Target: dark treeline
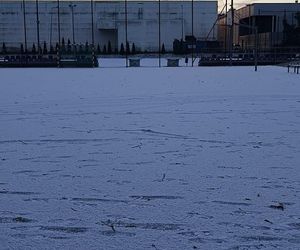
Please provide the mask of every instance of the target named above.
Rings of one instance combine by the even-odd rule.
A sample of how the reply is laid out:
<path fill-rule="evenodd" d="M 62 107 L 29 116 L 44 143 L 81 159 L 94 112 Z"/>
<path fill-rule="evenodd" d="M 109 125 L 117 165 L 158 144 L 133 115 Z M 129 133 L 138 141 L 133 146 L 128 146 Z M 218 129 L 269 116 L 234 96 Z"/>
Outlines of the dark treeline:
<path fill-rule="evenodd" d="M 25 48 L 23 42 L 19 48 L 8 48 L 6 44 L 7 43 L 3 43 L 0 52 L 2 54 L 9 54 L 13 53 L 22 54 L 55 54 L 59 52 L 62 53 L 79 53 L 81 54 L 94 52 L 94 54 L 99 55 L 132 55 L 144 53 L 148 53 L 148 51 L 142 51 L 137 49 L 135 43 L 131 43 L 127 42 L 126 45 L 122 42 L 119 48 L 115 47 L 114 49 L 110 41 L 106 44 L 99 44 L 99 43 L 94 46 L 87 42 L 84 44 L 77 44 L 75 45 L 71 43 L 70 39 L 66 40 L 62 38 L 60 46 L 58 42 L 54 45 L 53 44 L 49 45 L 45 42 L 44 42 L 38 46 L 38 45 L 34 43 L 26 48 Z M 162 42 L 161 51 L 162 54 L 166 53 L 165 46 Z"/>
<path fill-rule="evenodd" d="M 283 28 L 284 26 L 283 33 L 283 38 L 282 45 L 285 46 L 300 46 L 300 12 L 297 12 L 294 17 L 296 20 L 296 25 L 294 24 L 288 24 L 286 19 L 283 20 Z"/>

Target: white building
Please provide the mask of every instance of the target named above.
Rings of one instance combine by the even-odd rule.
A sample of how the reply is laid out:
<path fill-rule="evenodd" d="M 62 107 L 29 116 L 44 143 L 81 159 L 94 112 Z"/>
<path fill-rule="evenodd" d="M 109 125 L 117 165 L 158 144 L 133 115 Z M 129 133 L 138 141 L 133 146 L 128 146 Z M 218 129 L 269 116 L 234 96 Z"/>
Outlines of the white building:
<path fill-rule="evenodd" d="M 93 1 L 91 6 L 91 1 L 71 1 L 59 0 L 59 17 L 58 14 L 58 1 L 49 1 L 39 0 L 37 6 L 35 1 L 20 0 L 18 1 L 0 1 L 0 43 L 5 42 L 7 47 L 20 47 L 21 42 L 31 48 L 33 43 L 37 44 L 39 39 L 40 44 L 45 43 L 55 45 L 58 41 L 59 31 L 61 39 L 77 44 L 92 43 L 92 32 L 94 35 L 94 41 L 95 45 L 100 44 L 101 47 L 110 41 L 113 49 L 117 46 L 120 50 L 121 43 L 126 44 L 126 38 L 125 33 L 126 28 L 125 1 Z M 160 1 L 160 13 L 161 41 L 167 50 L 172 50 L 174 39 L 181 39 L 185 40 L 185 36 L 193 36 L 199 40 L 216 40 L 217 35 L 215 29 L 210 32 L 217 17 L 217 1 L 197 0 L 193 1 Z M 159 1 L 127 1 L 127 40 L 131 46 L 133 42 L 137 50 L 145 51 L 157 51 L 159 44 L 158 40 L 159 32 Z M 192 3 L 194 8 L 192 13 Z M 91 10 L 93 7 L 93 16 Z M 39 19 L 39 25 L 36 24 Z M 92 21 L 93 19 L 94 29 L 93 28 Z"/>

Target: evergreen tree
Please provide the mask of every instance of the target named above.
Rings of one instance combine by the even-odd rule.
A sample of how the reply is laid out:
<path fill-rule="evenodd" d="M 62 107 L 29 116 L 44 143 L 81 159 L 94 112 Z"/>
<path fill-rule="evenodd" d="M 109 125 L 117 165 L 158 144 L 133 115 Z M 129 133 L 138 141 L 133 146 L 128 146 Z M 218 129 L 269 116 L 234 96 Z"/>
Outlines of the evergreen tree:
<path fill-rule="evenodd" d="M 180 44 L 179 53 L 182 54 L 186 53 L 186 51 L 184 47 L 184 42 L 182 38 L 180 41 Z"/>
<path fill-rule="evenodd" d="M 65 42 L 64 38 L 62 38 L 61 49 L 63 51 L 65 51 L 66 47 L 65 46 Z"/>
<path fill-rule="evenodd" d="M 99 43 L 97 46 L 97 53 L 98 55 L 101 54 L 101 49 Z"/>
<path fill-rule="evenodd" d="M 85 52 L 87 53 L 89 50 L 89 45 L 87 41 L 86 40 L 85 47 Z"/>
<path fill-rule="evenodd" d="M 24 52 L 24 48 L 23 43 L 21 43 L 20 50 L 21 54 L 25 53 Z"/>
<path fill-rule="evenodd" d="M 165 54 L 166 53 L 165 48 L 164 42 L 162 45 L 161 52 L 163 54 Z"/>
<path fill-rule="evenodd" d="M 103 52 L 102 50 L 103 54 L 107 54 L 107 52 L 106 45 L 103 46 Z"/>
<path fill-rule="evenodd" d="M 35 54 L 36 54 L 36 47 L 34 43 L 33 44 L 32 49 L 32 53 Z"/>
<path fill-rule="evenodd" d="M 111 43 L 112 42 L 108 41 L 108 51 L 107 49 L 108 54 L 112 54 L 112 50 Z"/>
<path fill-rule="evenodd" d="M 136 54 L 135 43 L 132 44 L 132 48 L 131 52 L 132 54 Z"/>
<path fill-rule="evenodd" d="M 300 12 L 297 12 L 294 17 L 295 18 L 297 23 L 296 25 L 288 23 L 286 18 L 283 19 L 283 36 L 282 45 L 285 46 L 299 46 L 300 42 Z"/>
<path fill-rule="evenodd" d="M 7 53 L 7 50 L 6 45 L 3 41 L 2 48 L 2 53 L 5 54 Z"/>
<path fill-rule="evenodd" d="M 79 46 L 79 53 L 83 53 L 83 45 L 81 43 Z"/>
<path fill-rule="evenodd" d="M 70 39 L 68 39 L 67 46 L 67 51 L 70 52 L 71 52 L 72 49 Z"/>
<path fill-rule="evenodd" d="M 120 52 L 121 55 L 124 55 L 125 53 L 125 51 L 123 43 L 121 43 Z"/>
<path fill-rule="evenodd" d="M 178 39 L 175 39 L 173 42 L 173 53 L 175 54 L 179 54 L 179 51 L 180 43 Z"/>
<path fill-rule="evenodd" d="M 59 50 L 59 43 L 56 43 L 56 44 L 55 48 L 57 53 Z"/>
<path fill-rule="evenodd" d="M 43 54 L 47 54 L 48 53 L 47 48 L 46 42 L 44 40 L 43 49 Z"/>
<path fill-rule="evenodd" d="M 126 44 L 126 50 L 127 54 L 130 54 L 130 46 L 128 41 Z"/>
<path fill-rule="evenodd" d="M 38 54 L 40 54 L 42 53 L 42 49 L 40 44 L 39 44 L 38 48 L 38 52 L 37 50 Z"/>
<path fill-rule="evenodd" d="M 54 54 L 54 50 L 53 45 L 50 45 L 50 54 Z"/>

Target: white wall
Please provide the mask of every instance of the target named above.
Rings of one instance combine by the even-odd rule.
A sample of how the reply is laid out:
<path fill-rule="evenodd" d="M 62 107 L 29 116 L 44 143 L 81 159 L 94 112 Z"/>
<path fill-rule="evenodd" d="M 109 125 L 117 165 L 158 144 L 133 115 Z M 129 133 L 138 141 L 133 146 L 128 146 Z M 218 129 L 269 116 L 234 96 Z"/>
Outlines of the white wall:
<path fill-rule="evenodd" d="M 131 45 L 134 42 L 137 49 L 151 51 L 157 51 L 158 47 L 158 2 L 150 1 L 141 2 L 133 1 L 128 1 L 128 40 Z M 125 47 L 125 20 L 124 1 L 103 2 L 99 1 L 94 3 L 94 24 L 95 44 L 100 43 L 101 49 L 110 39 L 113 47 L 116 43 L 119 49 L 122 42 Z M 165 44 L 167 51 L 172 49 L 174 39 L 181 39 L 183 34 L 183 38 L 187 35 L 192 35 L 191 2 L 185 1 L 161 1 L 161 42 Z M 75 4 L 74 11 L 74 25 L 75 43 L 79 43 L 92 42 L 91 36 L 92 32 L 90 5 L 90 1 L 64 1 L 60 0 L 60 9 L 61 37 L 72 42 L 72 18 L 70 4 Z M 24 43 L 24 33 L 23 10 L 22 1 L 0 1 L 0 43 L 4 42 L 9 46 L 19 47 L 20 43 Z M 58 28 L 57 5 L 57 1 L 39 1 L 39 8 L 40 30 L 40 41 L 55 45 L 58 40 Z M 194 1 L 194 34 L 196 38 L 201 40 L 205 39 L 213 25 L 217 17 L 217 1 Z M 31 48 L 33 43 L 37 43 L 36 6 L 34 1 L 26 1 L 25 9 L 26 15 L 26 22 L 27 40 L 28 48 Z M 117 36 L 113 37 L 111 32 L 106 32 L 105 29 L 116 29 Z M 210 34 L 209 40 L 216 40 L 216 30 Z"/>

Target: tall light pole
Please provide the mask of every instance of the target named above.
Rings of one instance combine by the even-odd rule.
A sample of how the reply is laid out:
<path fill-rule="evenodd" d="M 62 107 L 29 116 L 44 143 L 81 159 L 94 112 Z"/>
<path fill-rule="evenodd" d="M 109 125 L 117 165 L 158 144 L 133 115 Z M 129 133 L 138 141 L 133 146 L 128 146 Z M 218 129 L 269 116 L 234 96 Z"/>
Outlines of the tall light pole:
<path fill-rule="evenodd" d="M 40 52 L 40 38 L 39 25 L 40 21 L 39 20 L 39 7 L 38 0 L 36 0 L 36 17 L 37 33 L 37 41 L 38 51 L 38 55 Z"/>
<path fill-rule="evenodd" d="M 117 20 L 116 22 L 117 18 L 117 14 L 116 5 L 115 7 L 114 22 L 114 27 L 116 31 L 117 29 Z M 118 44 L 118 39 L 116 35 L 115 38 L 114 42 L 115 44 L 114 49 L 116 53 L 119 51 Z"/>
<path fill-rule="evenodd" d="M 125 51 L 126 63 L 126 67 L 128 67 L 128 45 L 129 47 L 128 42 L 128 21 L 127 10 L 128 12 L 127 7 L 127 0 L 125 0 L 124 5 L 125 3 L 125 38 L 126 42 L 125 45 Z"/>
<path fill-rule="evenodd" d="M 58 38 L 59 42 L 58 43 L 60 48 L 61 41 L 61 37 L 60 22 L 60 2 L 61 1 L 57 0 L 57 13 L 58 27 Z"/>
<path fill-rule="evenodd" d="M 224 40 L 225 44 L 225 58 L 227 55 L 227 41 L 228 29 L 227 24 L 228 26 L 227 20 L 228 22 L 227 18 L 228 19 L 227 13 L 228 15 L 228 0 L 226 0 L 225 5 L 225 36 Z"/>
<path fill-rule="evenodd" d="M 125 45 L 125 49 L 126 63 L 126 67 L 128 67 L 128 33 L 127 35 L 128 31 L 128 22 L 127 17 L 128 19 L 127 12 L 127 0 L 125 0 L 125 41 L 126 39 Z"/>
<path fill-rule="evenodd" d="M 74 18 L 74 7 L 76 7 L 76 5 L 71 3 L 70 5 L 69 3 L 69 7 L 71 8 L 72 24 L 72 40 L 74 46 L 75 44 L 75 33 Z"/>
<path fill-rule="evenodd" d="M 159 67 L 161 67 L 161 4 L 160 0 L 158 0 L 158 46 L 159 62 Z"/>
<path fill-rule="evenodd" d="M 91 31 L 92 39 L 92 45 L 94 49 L 94 5 L 93 0 L 90 0 L 91 17 L 91 25 L 92 33 Z"/>
<path fill-rule="evenodd" d="M 52 7 L 50 10 L 50 35 L 49 42 L 50 48 L 52 44 L 53 30 L 53 14 L 55 14 L 55 9 L 58 8 L 57 5 L 56 7 Z"/>
<path fill-rule="evenodd" d="M 192 60 L 191 58 L 192 62 L 192 66 L 193 68 L 194 60 L 194 0 L 191 1 L 192 9 L 191 15 L 192 17 Z"/>
<path fill-rule="evenodd" d="M 51 48 L 52 42 L 52 33 L 53 19 L 53 14 L 52 9 L 53 9 L 55 8 L 51 8 L 50 13 L 50 33 L 49 44 Z"/>
<path fill-rule="evenodd" d="M 233 49 L 234 32 L 234 11 L 233 0 L 231 0 L 231 21 L 230 28 L 231 26 L 230 31 L 230 41 L 229 45 L 230 47 L 229 46 L 230 52 L 230 65 L 232 65 Z"/>
<path fill-rule="evenodd" d="M 183 9 L 183 4 L 181 4 L 181 38 L 183 41 L 183 35 L 184 37 L 183 32 L 184 34 L 183 30 L 184 32 L 184 27 L 183 20 L 184 22 Z"/>
<path fill-rule="evenodd" d="M 23 21 L 24 37 L 25 53 L 27 53 L 27 34 L 26 19 L 26 15 L 25 4 L 25 0 L 22 1 L 23 13 Z"/>

